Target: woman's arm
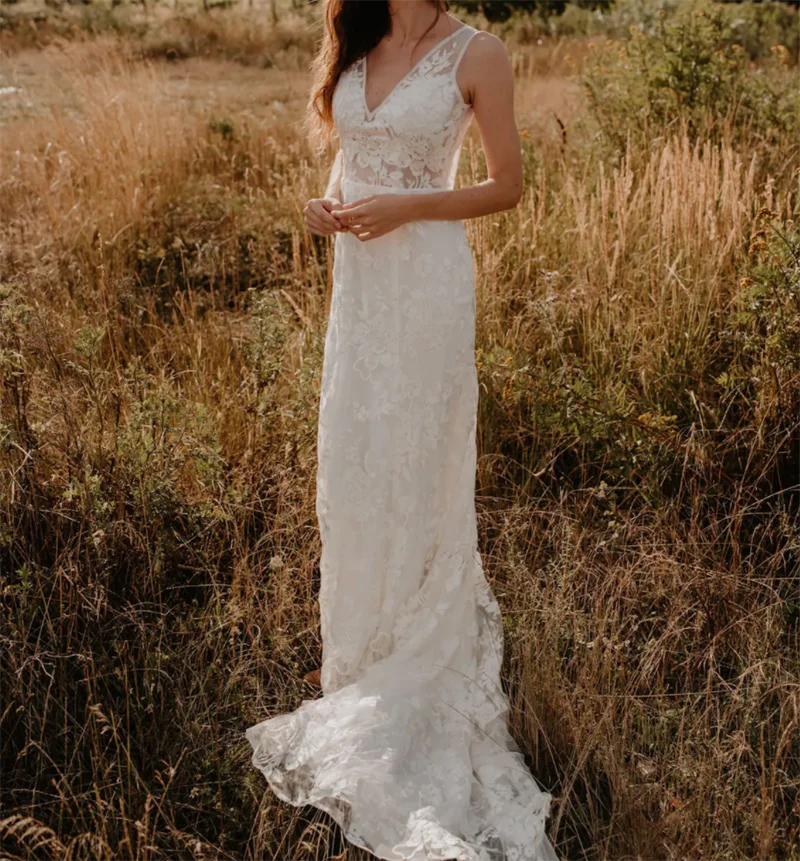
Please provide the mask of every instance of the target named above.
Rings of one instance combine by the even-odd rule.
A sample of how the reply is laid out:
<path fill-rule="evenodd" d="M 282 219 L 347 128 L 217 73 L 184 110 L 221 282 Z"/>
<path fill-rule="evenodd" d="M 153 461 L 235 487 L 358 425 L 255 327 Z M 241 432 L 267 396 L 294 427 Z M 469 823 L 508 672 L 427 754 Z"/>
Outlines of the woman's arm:
<path fill-rule="evenodd" d="M 501 40 L 487 32 L 474 37 L 459 71 L 463 86 L 471 96 L 471 101 L 486 159 L 488 177 L 485 181 L 465 188 L 424 194 L 375 195 L 345 206 L 337 213 L 340 220 L 361 239 L 370 239 L 384 234 L 409 221 L 422 220 L 463 220 L 513 208 L 519 202 L 522 192 L 522 169 L 519 137 L 514 115 L 513 96 L 513 73 L 506 49 Z"/>
<path fill-rule="evenodd" d="M 341 149 L 339 149 L 334 159 L 324 197 L 309 200 L 303 210 L 307 228 L 314 234 L 326 236 L 345 229 L 336 214 L 341 208 L 341 185 L 343 158 Z"/>
<path fill-rule="evenodd" d="M 326 189 L 324 197 L 328 199 L 334 199 L 341 202 L 341 183 L 343 172 L 343 156 L 341 148 L 338 149 L 332 165 L 328 185 Z"/>

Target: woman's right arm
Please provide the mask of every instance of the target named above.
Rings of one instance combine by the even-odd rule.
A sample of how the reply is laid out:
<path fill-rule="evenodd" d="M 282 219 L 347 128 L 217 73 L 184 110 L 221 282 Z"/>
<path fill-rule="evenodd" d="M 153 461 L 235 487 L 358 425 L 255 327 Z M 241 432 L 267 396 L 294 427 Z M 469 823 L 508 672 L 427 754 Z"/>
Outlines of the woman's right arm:
<path fill-rule="evenodd" d="M 325 198 L 333 198 L 341 203 L 341 183 L 343 172 L 343 157 L 342 150 L 338 149 L 332 166 L 328 185 L 325 194 Z"/>
<path fill-rule="evenodd" d="M 341 197 L 341 185 L 343 158 L 341 149 L 339 149 L 334 159 L 324 197 L 309 200 L 304 209 L 304 215 L 307 228 L 314 234 L 324 236 L 339 232 L 345 229 L 335 214 L 336 210 L 342 208 Z"/>

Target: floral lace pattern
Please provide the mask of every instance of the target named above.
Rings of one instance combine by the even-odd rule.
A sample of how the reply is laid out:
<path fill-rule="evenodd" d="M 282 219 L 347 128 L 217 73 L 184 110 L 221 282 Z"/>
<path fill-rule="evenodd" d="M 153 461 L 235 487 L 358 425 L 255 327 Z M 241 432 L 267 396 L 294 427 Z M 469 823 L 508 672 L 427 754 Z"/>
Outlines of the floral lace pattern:
<path fill-rule="evenodd" d="M 368 109 L 366 99 L 367 60 L 364 56 L 343 73 L 334 95 L 333 111 L 344 160 L 344 176 L 355 182 L 409 189 L 452 187 L 457 167 L 458 153 L 471 117 L 471 109 L 464 101 L 456 80 L 459 62 L 476 30 L 463 24 L 421 59 L 372 112 Z"/>
<path fill-rule="evenodd" d="M 387 861 L 549 861 L 558 859 L 544 831 L 552 796 L 539 788 L 507 728 L 508 706 L 500 681 L 504 636 L 500 609 L 482 570 L 474 500 L 478 387 L 474 360 L 475 288 L 472 256 L 462 222 L 412 222 L 364 244 L 347 232 L 336 235 L 331 308 L 326 335 L 320 397 L 316 507 L 322 542 L 320 604 L 323 647 L 322 697 L 304 701 L 296 711 L 270 718 L 246 730 L 254 761 L 277 796 L 294 805 L 313 805 L 330 813 L 352 843 Z M 349 201 L 373 193 L 400 193 L 452 187 L 460 142 L 471 114 L 455 84 L 456 65 L 475 30 L 463 25 L 425 57 L 371 114 L 363 97 L 363 60 L 341 78 L 333 113 L 345 155 L 344 198 Z"/>

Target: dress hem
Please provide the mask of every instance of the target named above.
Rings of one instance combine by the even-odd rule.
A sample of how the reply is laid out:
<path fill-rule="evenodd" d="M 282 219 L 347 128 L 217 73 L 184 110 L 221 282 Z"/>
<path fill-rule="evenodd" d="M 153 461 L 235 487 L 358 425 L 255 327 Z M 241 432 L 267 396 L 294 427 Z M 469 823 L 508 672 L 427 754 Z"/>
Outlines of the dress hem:
<path fill-rule="evenodd" d="M 263 739 L 255 740 L 255 732 L 261 724 L 255 724 L 246 731 L 245 735 L 253 750 L 252 765 L 264 775 L 270 789 L 278 799 L 296 808 L 311 806 L 323 811 L 340 827 L 343 836 L 348 843 L 367 852 L 380 861 L 403 861 L 397 853 L 390 855 L 376 851 L 365 844 L 360 837 L 354 834 L 346 823 L 346 817 L 341 808 L 346 804 L 348 813 L 352 808 L 351 802 L 342 796 L 328 795 L 313 797 L 298 798 L 294 797 L 282 787 L 279 777 L 284 771 L 278 767 L 266 768 L 257 761 L 258 750 L 263 747 Z M 544 823 L 551 814 L 549 798 L 541 816 L 540 826 L 542 831 L 540 842 L 542 851 L 536 855 L 542 861 L 560 861 L 546 833 Z M 426 856 L 425 861 L 483 861 L 486 856 L 485 849 L 480 852 L 470 849 L 471 855 L 451 856 Z"/>

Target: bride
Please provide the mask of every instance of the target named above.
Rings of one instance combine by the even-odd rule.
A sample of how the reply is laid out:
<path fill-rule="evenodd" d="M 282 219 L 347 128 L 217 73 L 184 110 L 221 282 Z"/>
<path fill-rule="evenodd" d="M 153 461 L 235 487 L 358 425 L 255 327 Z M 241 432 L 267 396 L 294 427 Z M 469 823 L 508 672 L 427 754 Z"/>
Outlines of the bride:
<path fill-rule="evenodd" d="M 552 797 L 537 785 L 507 727 L 508 705 L 500 680 L 503 645 L 502 618 L 478 553 L 474 496 L 478 386 L 474 361 L 475 293 L 473 262 L 462 220 L 513 208 L 521 198 L 522 174 L 510 62 L 502 41 L 452 18 L 442 0 L 326 0 L 326 36 L 315 65 L 316 81 L 309 113 L 323 139 L 335 130 L 339 145 L 325 197 L 308 201 L 304 217 L 312 234 L 335 236 L 332 300 L 325 341 L 319 412 L 316 510 L 322 543 L 320 596 L 322 665 L 306 679 L 321 686 L 321 697 L 304 700 L 296 711 L 272 717 L 246 730 L 256 765 L 278 797 L 294 805 L 312 805 L 332 815 L 350 842 L 387 861 L 537 861 L 558 859 L 544 829 Z M 486 158 L 488 178 L 475 186 L 453 189 L 462 138 L 474 114 Z"/>

